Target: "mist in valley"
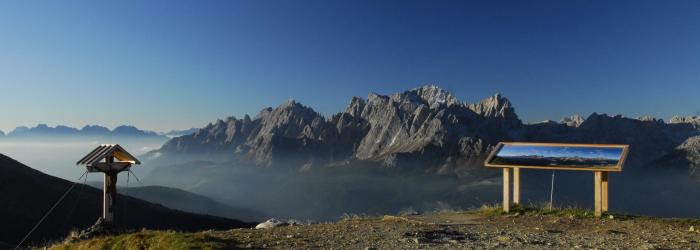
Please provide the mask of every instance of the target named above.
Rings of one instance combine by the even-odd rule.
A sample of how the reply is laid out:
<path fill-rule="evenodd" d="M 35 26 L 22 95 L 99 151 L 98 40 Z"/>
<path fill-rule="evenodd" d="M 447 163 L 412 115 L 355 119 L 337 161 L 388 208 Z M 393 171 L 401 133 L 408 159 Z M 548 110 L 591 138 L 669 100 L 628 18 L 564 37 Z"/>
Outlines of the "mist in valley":
<path fill-rule="evenodd" d="M 139 181 L 131 175 L 129 187 L 160 186 L 176 188 L 165 193 L 173 197 L 159 198 L 164 193 L 154 193 L 152 189 L 130 191 L 150 201 L 183 210 L 251 221 L 261 221 L 263 215 L 276 218 L 321 221 L 333 221 L 348 215 L 376 215 L 478 208 L 485 204 L 497 204 L 501 202 L 501 169 L 485 169 L 492 174 L 481 178 L 459 178 L 455 176 L 426 173 L 419 166 L 387 168 L 375 162 L 360 161 L 329 167 L 317 167 L 307 171 L 287 170 L 248 165 L 237 162 L 227 162 L 184 157 L 171 162 L 147 158 L 144 154 L 159 147 L 162 142 L 157 140 L 123 139 L 117 142 L 144 162 L 131 168 Z M 610 208 L 611 212 L 671 217 L 700 217 L 700 182 L 690 179 L 684 171 L 633 171 L 640 166 L 626 166 L 623 173 L 610 173 Z M 73 181 L 85 171 L 83 167 L 76 166 L 75 162 L 101 143 L 116 143 L 112 141 L 37 138 L 29 140 L 0 140 L 0 152 L 45 173 Z M 593 208 L 593 171 L 556 171 L 554 181 L 554 204 L 557 208 L 570 206 Z M 521 180 L 521 201 L 525 204 L 545 206 L 549 200 L 552 171 L 523 169 Z M 178 199 L 187 195 L 178 189 L 204 196 L 225 205 L 213 205 L 216 209 L 205 208 L 199 203 L 205 198 L 191 199 Z M 102 174 L 88 174 L 87 181 L 98 187 L 102 181 Z M 124 193 L 127 177 L 125 173 L 119 176 L 120 193 Z M 221 212 L 227 210 L 244 212 Z"/>
<path fill-rule="evenodd" d="M 230 205 L 259 211 L 277 218 L 322 221 L 336 220 L 348 215 L 375 215 L 471 209 L 500 203 L 502 199 L 501 169 L 487 169 L 493 171 L 493 176 L 476 179 L 468 179 L 447 175 L 428 174 L 418 170 L 407 170 L 400 167 L 389 169 L 372 162 L 357 162 L 340 166 L 322 167 L 303 172 L 242 165 L 237 163 L 218 163 L 200 160 L 157 166 L 143 180 L 150 184 L 169 186 L 208 196 Z M 610 174 L 610 211 L 617 213 L 672 217 L 700 217 L 700 183 L 689 178 L 687 174 L 679 171 L 656 171 L 653 175 L 639 174 L 640 170 Z M 554 179 L 554 207 L 570 207 L 593 208 L 593 171 L 556 171 Z M 521 202 L 527 205 L 546 206 L 550 198 L 552 171 L 523 169 L 521 179 Z"/>
<path fill-rule="evenodd" d="M 158 148 L 168 139 L 166 138 L 141 138 L 137 137 L 131 138 L 127 137 L 111 138 L 67 137 L 54 137 L 38 137 L 17 139 L 7 138 L 0 138 L 0 153 L 12 158 L 42 172 L 71 181 L 75 181 L 85 172 L 85 168 L 74 164 L 80 159 L 101 144 L 119 144 L 137 156 Z M 147 175 L 149 168 L 137 165 L 131 169 L 138 176 Z M 97 176 L 97 174 L 89 174 L 89 180 L 101 180 L 102 176 Z M 125 178 L 119 179 L 120 184 L 125 184 Z M 137 181 L 130 184 L 138 185 Z"/>

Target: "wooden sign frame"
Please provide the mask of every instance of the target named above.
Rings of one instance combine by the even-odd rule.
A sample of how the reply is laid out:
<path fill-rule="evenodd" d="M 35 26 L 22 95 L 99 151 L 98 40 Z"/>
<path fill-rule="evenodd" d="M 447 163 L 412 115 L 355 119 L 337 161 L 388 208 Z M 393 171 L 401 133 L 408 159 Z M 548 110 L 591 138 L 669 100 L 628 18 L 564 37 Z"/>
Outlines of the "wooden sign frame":
<path fill-rule="evenodd" d="M 627 156 L 629 148 L 629 145 L 617 144 L 592 144 L 546 143 L 513 142 L 499 142 L 494 149 L 489 155 L 484 164 L 486 167 L 503 168 L 511 168 L 515 167 L 522 168 L 538 169 L 559 170 L 597 171 L 621 172 Z M 622 149 L 620 158 L 614 168 L 606 167 L 579 167 L 557 166 L 522 166 L 514 165 L 494 164 L 490 163 L 500 150 L 506 145 L 523 146 L 557 147 L 571 147 L 594 148 L 618 148 Z"/>
<path fill-rule="evenodd" d="M 596 144 L 542 143 L 516 142 L 499 142 L 483 164 L 487 167 L 496 168 L 502 168 L 503 172 L 503 210 L 508 213 L 510 208 L 511 187 L 510 189 L 511 177 L 511 169 L 513 173 L 513 190 L 512 195 L 514 204 L 520 204 L 520 168 L 534 169 L 559 170 L 594 171 L 594 191 L 595 213 L 595 217 L 601 217 L 603 212 L 607 212 L 609 204 L 608 202 L 609 172 L 621 172 L 629 151 L 629 145 L 615 144 Z M 615 168 L 607 167 L 581 167 L 559 166 L 524 166 L 497 164 L 490 163 L 497 154 L 506 145 L 512 145 L 564 147 L 618 148 L 622 149 L 620 157 Z"/>

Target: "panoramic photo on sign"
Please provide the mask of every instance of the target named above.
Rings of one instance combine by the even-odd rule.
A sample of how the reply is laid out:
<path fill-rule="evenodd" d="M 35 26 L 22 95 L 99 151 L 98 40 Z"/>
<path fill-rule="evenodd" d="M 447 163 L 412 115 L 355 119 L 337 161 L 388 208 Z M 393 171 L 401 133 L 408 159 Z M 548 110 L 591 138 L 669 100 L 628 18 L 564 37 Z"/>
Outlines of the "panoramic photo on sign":
<path fill-rule="evenodd" d="M 616 145 L 576 144 L 558 144 L 536 143 L 500 143 L 494 152 L 486 162 L 486 166 L 491 167 L 511 167 L 534 168 L 560 169 L 581 170 L 610 171 L 621 171 L 627 151 L 628 145 Z"/>

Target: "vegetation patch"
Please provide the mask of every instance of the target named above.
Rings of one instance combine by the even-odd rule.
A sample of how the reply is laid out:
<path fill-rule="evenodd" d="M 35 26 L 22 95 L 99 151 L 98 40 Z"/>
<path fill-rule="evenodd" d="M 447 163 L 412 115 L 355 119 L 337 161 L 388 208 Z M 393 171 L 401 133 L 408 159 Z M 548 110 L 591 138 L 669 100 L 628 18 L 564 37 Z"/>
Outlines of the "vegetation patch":
<path fill-rule="evenodd" d="M 75 243 L 66 243 L 53 246 L 49 248 L 54 250 L 67 249 L 89 250 L 96 249 L 165 249 L 221 249 L 234 246 L 234 242 L 229 241 L 213 237 L 206 232 L 192 233 L 185 233 L 173 231 L 160 231 L 144 230 L 136 233 L 99 237 Z"/>
<path fill-rule="evenodd" d="M 552 207 L 551 208 L 545 204 L 540 205 L 534 204 L 525 205 L 517 204 L 512 206 L 509 213 L 504 212 L 502 207 L 498 204 L 485 204 L 480 209 L 475 211 L 476 212 L 491 216 L 500 215 L 535 215 L 554 216 L 578 218 L 594 218 L 594 211 L 580 207 L 574 206 Z M 630 215 L 613 215 L 613 217 L 621 216 L 626 217 L 630 217 Z M 604 214 L 609 216 L 612 214 Z"/>

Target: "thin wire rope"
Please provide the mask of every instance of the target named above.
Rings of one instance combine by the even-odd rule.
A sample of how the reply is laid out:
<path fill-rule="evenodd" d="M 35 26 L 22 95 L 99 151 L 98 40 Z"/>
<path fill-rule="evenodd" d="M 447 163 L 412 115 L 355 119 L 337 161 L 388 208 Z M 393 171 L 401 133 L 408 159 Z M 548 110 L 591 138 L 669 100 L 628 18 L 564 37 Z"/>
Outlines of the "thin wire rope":
<path fill-rule="evenodd" d="M 128 172 L 132 174 L 132 176 L 133 174 L 135 178 L 139 184 L 143 185 L 143 184 L 135 173 L 131 171 L 133 170 L 129 169 Z"/>
<path fill-rule="evenodd" d="M 127 221 L 128 217 L 127 215 L 128 207 L 128 197 L 129 185 L 130 175 L 130 171 L 127 171 L 127 179 L 125 192 L 124 199 L 124 221 L 125 227 L 128 223 Z"/>
<path fill-rule="evenodd" d="M 67 225 L 72 218 L 73 214 L 74 216 L 75 211 L 80 203 L 80 200 L 82 196 L 84 190 L 88 179 L 89 174 L 88 172 L 85 176 L 85 177 L 83 180 L 82 186 L 80 186 L 77 197 L 76 196 L 75 202 L 76 200 L 75 204 L 66 217 L 66 222 L 65 220 L 64 225 Z"/>
<path fill-rule="evenodd" d="M 73 182 L 73 183 L 68 190 L 64 192 L 64 193 L 59 199 L 44 215 L 39 221 L 27 234 L 14 249 L 17 250 L 31 235 L 48 216 L 64 199 L 68 194 L 78 183 L 78 181 L 84 177 L 88 172 L 89 171 L 85 171 L 78 179 L 77 181 Z"/>

